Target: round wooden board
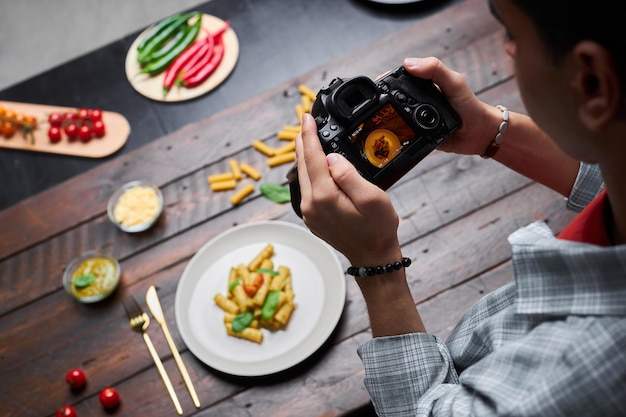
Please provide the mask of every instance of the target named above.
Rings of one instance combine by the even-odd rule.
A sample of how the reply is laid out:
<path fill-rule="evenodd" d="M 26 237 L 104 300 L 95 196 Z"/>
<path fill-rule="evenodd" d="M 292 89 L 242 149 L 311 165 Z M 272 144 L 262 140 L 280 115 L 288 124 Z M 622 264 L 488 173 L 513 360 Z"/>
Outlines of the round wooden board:
<path fill-rule="evenodd" d="M 92 158 L 99 158 L 107 156 L 119 150 L 126 142 L 130 133 L 130 125 L 127 119 L 118 113 L 103 111 L 102 119 L 105 125 L 105 135 L 101 138 L 94 138 L 85 143 L 79 140 L 69 142 L 65 135 L 59 143 L 50 143 L 47 133 L 49 126 L 47 121 L 49 113 L 56 112 L 64 113 L 68 111 L 75 112 L 75 108 L 15 102 L 0 101 L 0 106 L 34 117 L 38 120 L 38 127 L 33 131 L 34 143 L 28 138 L 24 138 L 19 131 L 10 139 L 0 137 L 0 147 L 31 151 L 78 156 Z"/>
<path fill-rule="evenodd" d="M 220 64 L 213 74 L 203 83 L 193 88 L 187 88 L 180 86 L 174 86 L 164 98 L 162 84 L 163 86 L 164 72 L 153 77 L 146 74 L 140 74 L 141 67 L 137 61 L 137 46 L 150 28 L 140 34 L 130 47 L 126 57 L 125 65 L 126 75 L 130 83 L 136 91 L 145 96 L 156 101 L 169 102 L 175 102 L 189 100 L 208 93 L 224 81 L 233 70 L 237 62 L 239 54 L 239 45 L 237 36 L 233 29 L 229 27 L 223 34 L 223 39 L 225 47 L 224 56 Z M 209 33 L 213 33 L 223 27 L 226 22 L 212 15 L 202 14 L 202 30 L 196 39 L 201 39 Z"/>

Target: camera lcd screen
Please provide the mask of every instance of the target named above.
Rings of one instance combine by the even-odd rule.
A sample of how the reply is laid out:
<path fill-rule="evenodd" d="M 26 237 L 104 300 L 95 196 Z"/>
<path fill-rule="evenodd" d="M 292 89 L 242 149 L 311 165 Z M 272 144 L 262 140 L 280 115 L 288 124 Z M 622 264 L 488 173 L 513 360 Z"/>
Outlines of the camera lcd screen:
<path fill-rule="evenodd" d="M 410 145 L 416 141 L 416 134 L 390 103 L 380 108 L 380 109 L 348 136 L 348 140 L 358 147 L 360 156 L 366 163 L 364 165 L 367 169 L 370 175 L 375 176 L 379 173 L 396 157 L 406 150 Z"/>

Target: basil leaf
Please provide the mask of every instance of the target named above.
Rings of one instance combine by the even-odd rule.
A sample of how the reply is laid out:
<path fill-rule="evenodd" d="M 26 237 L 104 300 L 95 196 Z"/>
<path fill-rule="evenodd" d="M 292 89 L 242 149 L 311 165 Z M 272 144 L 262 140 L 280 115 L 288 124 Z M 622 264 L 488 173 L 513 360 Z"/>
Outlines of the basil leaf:
<path fill-rule="evenodd" d="M 242 281 L 239 277 L 229 284 L 228 291 L 231 292 L 237 285 L 241 284 Z"/>
<path fill-rule="evenodd" d="M 280 275 L 279 274 L 279 272 L 271 269 L 265 268 L 258 268 L 256 272 L 267 274 L 274 276 Z"/>
<path fill-rule="evenodd" d="M 95 280 L 95 275 L 91 274 L 87 274 L 78 277 L 73 280 L 73 284 L 75 288 L 80 289 L 87 287 L 92 284 Z"/>
<path fill-rule="evenodd" d="M 276 203 L 283 204 L 291 201 L 290 191 L 288 187 L 280 184 L 270 183 L 262 183 L 260 186 L 260 190 L 263 195 L 270 200 Z"/>
<path fill-rule="evenodd" d="M 262 318 L 265 320 L 270 320 L 273 316 L 275 312 L 278 305 L 279 300 L 279 296 L 280 290 L 275 290 L 270 292 L 269 292 L 263 305 L 261 311 Z"/>
<path fill-rule="evenodd" d="M 246 311 L 235 316 L 232 322 L 232 328 L 233 332 L 239 333 L 249 326 L 252 322 L 254 318 L 253 313 Z"/>

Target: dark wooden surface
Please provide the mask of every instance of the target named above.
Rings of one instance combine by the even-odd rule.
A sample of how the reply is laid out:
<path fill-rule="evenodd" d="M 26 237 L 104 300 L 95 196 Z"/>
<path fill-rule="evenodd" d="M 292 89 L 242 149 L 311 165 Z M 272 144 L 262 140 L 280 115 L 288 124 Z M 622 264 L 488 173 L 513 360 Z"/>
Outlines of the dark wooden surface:
<path fill-rule="evenodd" d="M 280 374 L 256 378 L 239 378 L 218 373 L 198 361 L 184 346 L 173 319 L 176 285 L 188 261 L 206 241 L 235 225 L 258 220 L 280 220 L 302 224 L 288 205 L 277 205 L 255 193 L 234 209 L 228 200 L 229 193 L 211 193 L 205 176 L 226 170 L 228 158 L 235 157 L 262 170 L 264 182 L 283 182 L 287 167 L 267 168 L 263 157 L 250 146 L 258 137 L 276 146 L 275 134 L 282 125 L 296 122 L 293 107 L 299 98 L 293 93 L 300 82 L 319 90 L 333 75 L 365 75 L 373 77 L 399 64 L 404 56 L 438 56 L 465 75 L 473 90 L 484 100 L 523 112 L 510 60 L 502 50 L 502 30 L 489 13 L 485 0 L 453 2 L 386 35 L 299 74 L 288 70 L 292 76 L 272 87 L 255 91 L 254 95 L 183 125 L 155 134 L 163 136 L 127 151 L 0 211 L 0 416 L 49 416 L 62 403 L 73 403 L 81 417 L 105 415 L 98 403 L 97 391 L 108 384 L 119 389 L 123 403 L 114 415 L 176 416 L 142 339 L 130 329 L 120 301 L 130 293 L 142 300 L 149 285 L 157 285 L 171 331 L 187 365 L 203 406 L 199 411 L 193 407 L 159 328 L 151 325 L 149 332 L 169 373 L 187 416 L 339 416 L 372 414 L 356 349 L 371 337 L 364 302 L 353 280 L 347 277 L 347 304 L 337 329 L 320 350 L 303 363 Z M 407 276 L 428 330 L 446 337 L 462 313 L 483 294 L 512 280 L 510 250 L 505 238 L 518 227 L 542 218 L 558 232 L 570 219 L 561 197 L 490 160 L 435 152 L 388 191 L 401 217 L 400 234 L 404 254 L 415 260 Z M 61 275 L 67 261 L 79 253 L 91 248 L 105 248 L 120 260 L 123 272 L 122 285 L 108 301 L 89 306 L 76 303 L 62 290 Z M 133 236 L 118 231 L 106 218 L 106 201 L 117 186 L 139 177 L 160 185 L 165 197 L 165 213 L 155 228 Z M 69 392 L 63 377 L 70 367 L 83 367 L 89 378 L 87 389 L 77 394 Z M 174 118 L 195 106 L 159 108 Z"/>

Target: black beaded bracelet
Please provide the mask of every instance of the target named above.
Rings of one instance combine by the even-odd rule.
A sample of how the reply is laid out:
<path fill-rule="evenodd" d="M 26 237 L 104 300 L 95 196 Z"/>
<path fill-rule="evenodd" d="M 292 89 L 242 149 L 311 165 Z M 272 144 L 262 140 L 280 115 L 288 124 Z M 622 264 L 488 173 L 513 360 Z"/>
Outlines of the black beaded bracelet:
<path fill-rule="evenodd" d="M 350 266 L 346 271 L 347 274 L 357 277 L 361 277 L 377 275 L 393 272 L 399 270 L 404 267 L 405 268 L 411 265 L 411 258 L 403 257 L 401 261 L 397 261 L 383 266 L 382 265 L 369 267 L 358 267 Z"/>

